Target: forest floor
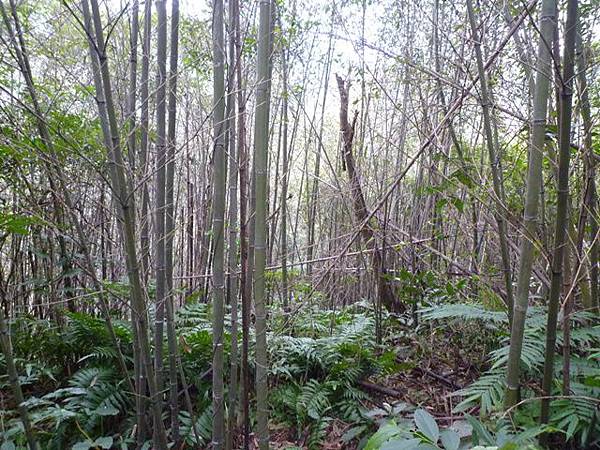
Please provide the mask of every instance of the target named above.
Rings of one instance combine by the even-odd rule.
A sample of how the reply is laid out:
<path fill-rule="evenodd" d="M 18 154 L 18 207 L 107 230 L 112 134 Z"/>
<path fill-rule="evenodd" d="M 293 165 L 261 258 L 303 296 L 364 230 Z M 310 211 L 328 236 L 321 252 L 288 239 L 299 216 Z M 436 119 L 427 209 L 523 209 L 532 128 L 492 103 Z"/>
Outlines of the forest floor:
<path fill-rule="evenodd" d="M 386 375 L 376 375 L 359 383 L 360 388 L 370 396 L 363 404 L 366 409 L 372 411 L 384 411 L 392 406 L 405 405 L 419 405 L 431 413 L 440 426 L 451 427 L 460 432 L 461 424 L 465 423 L 463 414 L 454 412 L 454 408 L 461 398 L 455 393 L 468 386 L 481 375 L 481 370 L 473 364 L 473 355 L 460 350 L 458 346 L 449 345 L 446 334 L 436 330 L 427 336 L 429 352 L 422 352 L 424 343 L 418 335 L 414 335 L 407 341 L 406 337 L 386 344 L 397 347 L 397 372 Z M 274 450 L 309 449 L 304 441 L 308 438 L 309 431 L 308 426 L 299 441 L 297 430 L 290 428 L 288 424 L 274 424 L 271 428 L 271 445 Z M 339 419 L 333 419 L 325 431 L 325 438 L 321 443 L 323 450 L 335 450 L 342 449 L 353 450 L 360 448 L 359 441 L 344 442 L 343 436 L 354 425 Z M 475 406 L 466 412 L 476 415 L 479 408 Z M 409 408 L 404 415 L 409 418 L 413 413 Z"/>
<path fill-rule="evenodd" d="M 435 417 L 437 422 L 446 426 L 453 426 L 455 422 L 464 423 L 463 414 L 453 414 L 455 392 L 478 378 L 478 371 L 466 364 L 457 371 L 433 356 L 406 372 L 391 375 L 379 380 L 375 384 L 368 381 L 361 383 L 361 387 L 370 394 L 370 399 L 364 406 L 371 410 L 387 405 L 393 405 L 401 402 L 410 405 L 423 405 Z M 326 432 L 326 438 L 322 443 L 322 450 L 337 450 L 341 449 L 354 450 L 358 448 L 358 442 L 344 443 L 342 437 L 353 425 L 337 419 L 332 421 Z M 271 448 L 278 450 L 284 450 L 292 448 L 308 449 L 308 446 L 299 446 L 295 436 L 295 431 L 285 424 L 271 426 Z"/>

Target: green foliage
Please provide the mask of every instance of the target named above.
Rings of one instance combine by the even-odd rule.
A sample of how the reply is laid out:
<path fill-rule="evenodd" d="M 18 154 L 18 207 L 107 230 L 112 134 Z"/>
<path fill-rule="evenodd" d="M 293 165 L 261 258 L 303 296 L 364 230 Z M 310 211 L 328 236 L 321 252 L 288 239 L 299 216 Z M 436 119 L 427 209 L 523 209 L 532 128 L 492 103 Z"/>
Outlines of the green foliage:
<path fill-rule="evenodd" d="M 116 424 L 132 410 L 132 396 L 123 387 L 123 382 L 113 369 L 106 367 L 90 367 L 79 370 L 69 379 L 67 387 L 57 389 L 39 398 L 31 397 L 26 402 L 34 427 L 45 432 L 38 434 L 46 449 L 62 449 L 75 444 L 79 448 L 88 448 L 92 446 L 87 436 L 99 436 L 100 442 L 96 442 L 96 446 L 108 442 L 109 438 L 102 435 L 102 429 L 114 429 Z M 23 441 L 22 426 L 18 417 L 9 420 L 7 429 L 0 436 L 6 441 Z"/>
<path fill-rule="evenodd" d="M 40 222 L 40 220 L 33 216 L 20 215 L 11 213 L 0 212 L 0 232 L 5 232 L 10 234 L 14 234 L 25 235 L 29 233 L 30 226 Z"/>
<path fill-rule="evenodd" d="M 369 398 L 358 386 L 359 381 L 380 369 L 378 358 L 375 353 L 374 330 L 374 320 L 363 314 L 350 314 L 342 310 L 331 331 L 332 317 L 327 314 L 312 318 L 323 327 L 312 327 L 301 330 L 314 336 L 316 329 L 320 329 L 324 335 L 317 337 L 274 336 L 270 341 L 271 374 L 278 382 L 277 387 L 271 392 L 270 399 L 274 415 L 279 421 L 286 422 L 295 427 L 299 435 L 308 427 L 307 446 L 312 449 L 319 448 L 330 422 L 335 418 L 359 425 L 365 421 L 363 402 Z"/>
<path fill-rule="evenodd" d="M 191 80 L 195 86 L 205 87 L 212 75 L 211 71 L 212 67 L 212 56 L 210 46 L 210 30 L 203 21 L 190 17 L 182 16 L 180 20 L 180 36 L 182 52 L 182 64 L 187 73 L 194 76 L 190 76 Z M 198 43 L 205 43 L 205 45 L 198 45 Z"/>
<path fill-rule="evenodd" d="M 425 270 L 416 272 L 412 272 L 401 267 L 394 278 L 395 283 L 397 287 L 396 291 L 402 302 L 409 304 L 418 305 L 421 307 L 429 306 L 433 304 L 444 303 L 448 301 L 454 301 L 459 293 L 465 290 L 467 283 L 467 279 L 459 279 L 455 281 L 442 281 L 436 273 L 430 270 Z"/>
<path fill-rule="evenodd" d="M 460 437 L 458 433 L 451 429 L 446 429 L 440 432 L 440 429 L 434 418 L 430 413 L 423 409 L 417 409 L 414 414 L 414 423 L 405 423 L 399 426 L 395 420 L 390 420 L 383 423 L 377 431 L 370 437 L 365 446 L 365 450 L 371 450 L 386 449 L 390 450 L 397 449 L 435 449 L 458 450 L 460 443 Z"/>
<path fill-rule="evenodd" d="M 11 328 L 13 345 L 18 365 L 22 360 L 24 366 L 43 368 L 45 375 L 54 379 L 70 368 L 76 368 L 86 364 L 102 363 L 115 367 L 117 363 L 117 353 L 105 322 L 101 319 L 84 313 L 65 313 L 66 322 L 62 327 L 52 321 L 32 318 L 27 316 L 22 316 L 13 322 Z M 113 327 L 118 340 L 123 349 L 131 349 L 132 333 L 128 323 L 118 320 L 113 320 Z"/>
<path fill-rule="evenodd" d="M 178 330 L 183 334 L 189 334 L 189 333 L 201 330 L 211 330 L 211 313 L 210 304 L 194 302 L 187 304 L 178 311 L 177 314 L 176 321 Z"/>
<path fill-rule="evenodd" d="M 598 397 L 582 397 L 573 396 L 568 398 L 560 398 L 552 401 L 550 406 L 552 413 L 549 422 L 550 425 L 564 433 L 567 441 L 571 440 L 579 433 L 581 445 L 585 446 L 590 436 L 598 436 L 600 432 L 600 427 L 598 424 L 598 413 L 596 405 L 593 399 Z M 595 395 L 600 394 L 600 390 L 596 390 Z"/>
<path fill-rule="evenodd" d="M 81 450 L 96 449 L 100 448 L 104 449 L 108 449 L 112 448 L 113 444 L 113 438 L 110 436 L 106 436 L 98 438 L 93 441 L 89 439 L 77 443 L 73 445 L 72 450 Z"/>
<path fill-rule="evenodd" d="M 395 349 L 376 344 L 372 305 L 364 301 L 339 310 L 324 310 L 317 302 L 306 306 L 291 319 L 276 308 L 272 309 L 270 330 L 288 329 L 289 334 L 280 335 L 271 330 L 269 338 L 271 394 L 270 399 L 273 421 L 288 424 L 299 442 L 310 449 L 321 449 L 337 421 L 349 425 L 341 440 L 347 444 L 359 441 L 359 448 L 384 449 L 407 448 L 450 449 L 486 446 L 500 449 L 533 448 L 537 434 L 545 430 L 556 431 L 566 440 L 586 446 L 600 431 L 596 405 L 591 399 L 600 397 L 600 369 L 597 357 L 600 333 L 592 315 L 581 313 L 573 314 L 571 340 L 573 353 L 570 366 L 573 396 L 552 400 L 550 423 L 546 428 L 539 427 L 539 404 L 532 390 L 524 390 L 525 405 L 508 420 L 501 418 L 506 360 L 508 348 L 506 313 L 476 304 L 455 303 L 459 292 L 466 293 L 466 281 L 442 282 L 429 272 L 422 272 L 415 276 L 407 272 L 399 274 L 397 282 L 405 294 L 426 307 L 418 311 L 422 321 L 415 332 L 395 329 L 394 316 L 383 314 L 390 338 L 401 336 L 414 340 L 424 332 L 429 336 L 442 334 L 442 339 L 460 339 L 462 349 L 469 345 L 469 332 L 487 330 L 483 339 L 492 340 L 495 349 L 489 353 L 482 376 L 469 386 L 454 394 L 463 398 L 455 409 L 457 413 L 479 407 L 480 421 L 466 415 L 464 425 L 470 430 L 460 441 L 456 430 L 441 427 L 428 412 L 400 403 L 373 408 L 360 383 L 370 377 L 383 377 L 401 370 Z M 27 404 L 44 449 L 101 448 L 108 445 L 132 446 L 131 430 L 135 422 L 132 394 L 117 369 L 116 352 L 103 319 L 87 314 L 65 313 L 65 321 L 60 326 L 50 321 L 22 317 L 10 325 L 21 384 L 29 390 Z M 181 435 L 187 445 L 203 447 L 209 444 L 212 426 L 209 370 L 212 358 L 211 306 L 191 301 L 177 312 L 178 341 L 182 365 L 193 391 L 197 438 L 188 412 L 180 411 Z M 528 313 L 522 358 L 529 387 L 540 378 L 544 357 L 545 309 L 533 306 Z M 21 423 L 14 409 L 1 412 L 5 427 L 0 439 L 17 447 L 25 444 Z M 114 319 L 114 328 L 128 365 L 132 366 L 132 333 L 128 323 Z M 228 314 L 225 319 L 225 354 L 230 351 L 230 318 Z M 560 393 L 561 360 L 557 358 L 556 393 Z M 416 354 L 418 358 L 428 354 L 424 346 Z M 559 332 L 557 346 L 562 345 L 563 337 Z M 430 326 L 445 323 L 451 326 Z M 250 361 L 254 350 L 251 344 Z"/>
<path fill-rule="evenodd" d="M 600 432 L 597 407 L 596 403 L 588 399 L 600 398 L 600 387 L 594 382 L 600 375 L 600 362 L 589 349 L 600 341 L 598 326 L 593 325 L 595 318 L 584 312 L 576 312 L 572 317 L 570 370 L 571 388 L 575 394 L 571 397 L 554 399 L 551 403 L 550 429 L 562 433 L 567 441 L 577 439 L 584 446 L 590 436 Z M 463 399 L 455 408 L 455 412 L 464 412 L 475 406 L 479 406 L 480 416 L 487 417 L 503 410 L 506 367 L 509 349 L 509 338 L 507 334 L 507 320 L 505 314 L 487 310 L 478 305 L 460 304 L 446 304 L 422 310 L 424 320 L 449 320 L 476 321 L 499 331 L 499 347 L 488 354 L 490 369 L 469 386 L 454 393 Z M 545 344 L 546 310 L 540 307 L 532 307 L 528 309 L 521 357 L 521 362 L 525 370 L 525 374 L 533 382 L 540 380 L 543 372 Z M 525 387 L 522 396 L 529 400 L 527 407 L 517 409 L 513 422 L 534 431 L 538 421 L 539 401 L 534 400 L 535 393 Z M 555 363 L 556 395 L 561 393 L 562 357 Z M 557 335 L 557 351 L 563 343 L 563 334 L 560 330 Z"/>
<path fill-rule="evenodd" d="M 26 317 L 19 318 L 11 326 L 13 345 L 22 385 L 36 388 L 35 394 L 26 400 L 34 427 L 40 431 L 39 436 L 44 448 L 51 449 L 69 448 L 74 445 L 78 448 L 95 448 L 108 444 L 110 436 L 105 436 L 102 431 L 106 429 L 118 429 L 118 425 L 133 411 L 132 393 L 128 392 L 121 374 L 116 371 L 117 364 L 116 360 L 117 354 L 105 323 L 102 319 L 84 313 L 68 313 L 64 316 L 67 322 L 60 326 L 48 320 L 39 320 Z M 14 411 L 3 411 L 7 425 L 2 435 L 5 442 L 23 442 L 22 425 Z M 128 324 L 115 319 L 113 324 L 117 338 L 127 349 L 131 349 L 132 335 Z M 64 373 L 74 369 L 72 377 Z M 91 441 L 88 436 L 96 436 Z"/>
<path fill-rule="evenodd" d="M 22 386 L 35 388 L 26 401 L 34 428 L 37 430 L 42 448 L 50 450 L 66 449 L 109 448 L 120 445 L 125 449 L 133 445 L 131 430 L 135 422 L 134 398 L 118 368 L 117 353 L 103 319 L 85 313 L 64 313 L 65 322 L 59 325 L 51 321 L 21 317 L 11 325 L 14 348 Z M 181 309 L 178 319 L 181 333 L 179 337 L 183 365 L 193 389 L 198 387 L 200 394 L 195 397 L 196 406 L 203 412 L 195 417 L 199 440 L 195 435 L 189 413 L 180 412 L 181 435 L 188 445 L 205 446 L 210 442 L 212 419 L 208 382 L 199 378 L 210 366 L 212 355 L 212 341 L 210 333 L 210 309 L 198 304 Z M 5 426 L 0 438 L 7 445 L 25 446 L 22 425 L 15 410 L 6 410 L 1 412 Z M 132 369 L 132 334 L 130 324 L 113 318 L 114 331 L 125 355 L 127 365 Z M 8 380 L 3 376 L 1 387 L 8 388 Z M 75 371 L 69 377 L 68 371 Z"/>
<path fill-rule="evenodd" d="M 298 269 L 290 268 L 287 273 L 288 286 L 291 292 L 290 293 L 292 298 L 301 298 L 302 294 L 308 293 L 313 287 L 300 278 L 301 273 Z M 280 296 L 280 291 L 283 278 L 283 273 L 281 269 L 276 270 L 269 270 L 265 272 L 265 279 L 267 292 L 270 292 L 273 299 L 277 299 L 278 304 L 283 304 L 283 300 Z"/>
<path fill-rule="evenodd" d="M 467 422 L 457 421 L 455 425 L 441 430 L 434 417 L 424 409 L 419 409 L 414 412 L 413 421 L 402 419 L 398 422 L 393 419 L 382 422 L 379 428 L 367 441 L 364 450 L 433 450 L 437 449 L 456 450 L 460 448 L 505 450 L 522 449 L 537 449 L 534 437 L 541 433 L 541 429 L 537 429 L 533 432 L 514 434 L 508 433 L 503 429 L 494 434 L 481 422 L 469 415 L 465 416 Z M 464 431 L 460 434 L 459 429 Z"/>
<path fill-rule="evenodd" d="M 361 376 L 365 376 L 375 371 L 377 363 L 374 353 L 374 322 L 372 318 L 362 315 L 356 315 L 353 321 L 336 326 L 332 335 L 315 338 L 310 337 L 274 336 L 270 341 L 271 374 L 288 379 L 296 379 L 325 378 L 330 375 L 352 383 L 357 381 Z"/>
<path fill-rule="evenodd" d="M 202 386 L 204 390 L 209 388 L 210 377 L 203 379 L 199 378 L 210 369 L 212 361 L 212 311 L 210 305 L 203 303 L 188 303 L 177 312 L 176 321 L 177 330 L 179 335 L 179 344 L 182 366 L 186 373 L 188 380 L 197 386 Z M 228 369 L 229 365 L 227 361 L 231 346 L 230 321 L 230 314 L 225 316 L 224 351 L 226 358 L 224 367 Z"/>
<path fill-rule="evenodd" d="M 479 305 L 459 303 L 460 304 L 450 304 L 438 305 L 420 310 L 422 317 L 425 321 L 438 320 L 464 320 L 471 321 L 476 320 L 496 325 L 507 324 L 507 317 L 505 312 L 487 310 Z"/>
<path fill-rule="evenodd" d="M 463 412 L 478 404 L 480 407 L 480 413 L 485 416 L 494 411 L 502 405 L 505 389 L 505 370 L 500 370 L 488 371 L 468 387 L 456 392 L 457 397 L 462 395 L 463 399 L 455 408 L 455 412 Z"/>
<path fill-rule="evenodd" d="M 210 441 L 212 433 L 212 418 L 213 414 L 212 407 L 207 407 L 199 416 L 195 417 L 195 428 L 199 436 L 196 436 L 192 423 L 192 419 L 188 411 L 179 411 L 180 432 L 181 436 L 190 447 L 197 446 L 206 446 Z"/>
<path fill-rule="evenodd" d="M 63 338 L 76 355 L 82 355 L 81 358 L 85 359 L 116 360 L 116 352 L 106 324 L 103 319 L 82 313 L 66 313 L 69 320 L 67 329 L 63 334 Z M 133 340 L 133 336 L 129 324 L 118 320 L 113 320 L 113 327 L 118 341 L 124 345 L 130 346 Z"/>

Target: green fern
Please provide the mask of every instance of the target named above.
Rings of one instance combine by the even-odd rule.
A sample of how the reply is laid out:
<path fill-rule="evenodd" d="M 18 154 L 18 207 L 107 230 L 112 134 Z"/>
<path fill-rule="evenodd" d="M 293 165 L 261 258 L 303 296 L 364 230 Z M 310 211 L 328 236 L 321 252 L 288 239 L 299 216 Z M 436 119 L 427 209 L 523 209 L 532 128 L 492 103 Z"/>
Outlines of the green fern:
<path fill-rule="evenodd" d="M 482 415 L 486 415 L 500 408 L 503 402 L 505 386 L 505 371 L 496 369 L 492 371 L 487 372 L 466 388 L 455 392 L 455 395 L 465 397 L 454 409 L 455 412 L 463 412 L 478 404 L 480 405 Z"/>
<path fill-rule="evenodd" d="M 81 394 L 71 396 L 65 399 L 65 404 L 69 410 L 75 411 L 85 416 L 85 430 L 92 430 L 106 417 L 122 414 L 129 410 L 131 405 L 131 400 L 115 373 L 113 369 L 105 367 L 91 367 L 78 371 L 68 383 L 72 388 L 80 390 Z"/>
<path fill-rule="evenodd" d="M 535 373 L 540 373 L 543 367 L 545 354 L 545 339 L 544 334 L 538 331 L 533 331 L 528 330 L 524 333 L 521 354 L 521 363 L 529 370 Z M 507 337 L 504 341 L 504 346 L 490 353 L 490 358 L 492 362 L 492 369 L 498 369 L 506 366 L 510 348 L 510 343 Z"/>
<path fill-rule="evenodd" d="M 309 450 L 317 450 L 322 448 L 322 444 L 324 440 L 330 423 L 332 419 L 329 417 L 322 417 L 317 420 L 317 422 L 311 426 L 310 432 L 307 441 L 307 446 Z"/>
<path fill-rule="evenodd" d="M 114 377 L 114 370 L 108 367 L 89 367 L 81 370 L 75 373 L 69 381 L 69 384 L 74 387 L 89 388 L 99 383 L 102 384 L 110 382 Z"/>
<path fill-rule="evenodd" d="M 295 383 L 286 383 L 276 387 L 270 392 L 269 399 L 274 415 L 278 417 L 280 421 L 291 423 L 294 425 L 298 422 L 296 418 L 297 410 L 298 398 L 301 392 L 300 386 Z M 292 417 L 295 418 L 291 420 Z"/>
<path fill-rule="evenodd" d="M 329 397 L 331 393 L 331 385 L 327 383 L 321 383 L 313 379 L 307 382 L 302 388 L 298 399 L 297 408 L 298 412 L 303 413 L 305 412 L 311 419 L 318 420 L 331 408 Z"/>
<path fill-rule="evenodd" d="M 460 304 L 444 304 L 422 309 L 419 311 L 422 315 L 423 320 L 427 321 L 436 320 L 477 320 L 496 325 L 503 325 L 508 323 L 507 314 L 503 311 L 492 311 L 484 309 L 482 306 L 469 304 Z"/>
<path fill-rule="evenodd" d="M 189 412 L 183 411 L 179 412 L 180 432 L 182 437 L 189 446 L 193 448 L 200 446 L 204 447 L 210 442 L 212 431 L 212 407 L 207 407 L 196 419 L 195 428 L 199 436 L 196 437 Z"/>
<path fill-rule="evenodd" d="M 211 330 L 211 313 L 209 304 L 201 303 L 190 303 L 192 304 L 187 304 L 177 311 L 177 318 L 176 316 L 177 327 L 181 334 L 188 334 L 196 331 L 205 330 Z"/>
<path fill-rule="evenodd" d="M 594 345 L 600 342 L 600 326 L 591 327 L 581 326 L 583 327 L 576 328 L 571 331 L 570 337 L 572 344 L 575 348 L 582 349 L 588 349 Z M 563 341 L 563 334 L 559 333 L 560 345 Z"/>
<path fill-rule="evenodd" d="M 596 403 L 587 398 L 572 396 L 572 397 L 553 400 L 550 405 L 552 413 L 550 419 L 550 424 L 559 430 L 564 430 L 567 441 L 571 440 L 574 436 L 579 434 L 581 445 L 585 446 L 589 437 L 598 436 L 600 432 L 600 426 L 598 420 L 598 409 Z"/>
<path fill-rule="evenodd" d="M 118 355 L 117 350 L 113 347 L 99 346 L 94 348 L 93 348 L 91 352 L 78 360 L 77 363 L 80 364 L 89 360 L 95 363 L 109 362 L 117 359 Z"/>

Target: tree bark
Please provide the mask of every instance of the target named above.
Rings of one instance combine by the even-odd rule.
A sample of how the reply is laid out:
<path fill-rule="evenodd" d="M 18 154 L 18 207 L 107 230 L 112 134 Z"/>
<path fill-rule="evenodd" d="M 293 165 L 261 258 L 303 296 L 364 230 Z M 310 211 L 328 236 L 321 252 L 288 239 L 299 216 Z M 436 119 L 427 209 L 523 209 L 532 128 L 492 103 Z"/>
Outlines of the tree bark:
<path fill-rule="evenodd" d="M 162 392 L 163 388 L 163 352 L 165 305 L 167 296 L 166 287 L 166 178 L 167 152 L 166 119 L 166 99 L 167 77 L 166 69 L 167 51 L 167 23 L 166 0 L 156 0 L 156 7 L 158 19 L 157 30 L 157 54 L 156 99 L 156 140 L 155 151 L 156 155 L 155 166 L 155 219 L 154 223 L 155 279 L 156 286 L 155 303 L 154 338 L 154 363 L 158 390 Z M 162 402 L 162 397 L 156 400 Z"/>

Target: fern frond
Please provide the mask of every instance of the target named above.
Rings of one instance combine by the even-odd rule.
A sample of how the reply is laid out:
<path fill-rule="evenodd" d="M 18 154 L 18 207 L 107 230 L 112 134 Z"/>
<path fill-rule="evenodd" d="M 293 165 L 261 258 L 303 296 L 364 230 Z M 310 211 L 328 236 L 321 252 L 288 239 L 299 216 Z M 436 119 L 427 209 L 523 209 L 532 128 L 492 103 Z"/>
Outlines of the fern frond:
<path fill-rule="evenodd" d="M 524 335 L 523 340 L 521 354 L 521 363 L 525 365 L 529 370 L 536 372 L 540 372 L 544 363 L 545 342 L 544 338 L 544 334 L 539 331 L 533 330 L 527 330 Z M 492 369 L 497 369 L 506 366 L 510 348 L 509 340 L 505 340 L 505 345 L 499 349 L 495 350 L 490 353 L 490 358 L 492 362 Z"/>
<path fill-rule="evenodd" d="M 84 356 L 77 361 L 79 365 L 80 364 L 88 360 L 92 360 L 97 362 L 102 361 L 109 361 L 117 358 L 117 350 L 113 347 L 100 346 L 95 348 L 88 354 Z"/>
<path fill-rule="evenodd" d="M 322 444 L 326 435 L 327 429 L 332 418 L 326 417 L 321 417 L 310 429 L 310 433 L 307 442 L 307 446 L 309 450 L 317 450 L 322 448 Z"/>
<path fill-rule="evenodd" d="M 180 411 L 179 415 L 180 427 L 180 432 L 182 437 L 192 448 L 200 446 L 203 447 L 207 445 L 210 441 L 212 433 L 212 406 L 208 406 L 200 415 L 196 417 L 195 427 L 198 434 L 198 440 L 196 437 L 189 412 L 185 411 Z"/>
<path fill-rule="evenodd" d="M 313 379 L 311 379 L 302 387 L 298 399 L 297 410 L 306 412 L 309 417 L 315 420 L 321 418 L 326 411 L 331 408 L 328 396 L 330 392 L 328 385 Z"/>
<path fill-rule="evenodd" d="M 80 370 L 73 375 L 69 381 L 70 386 L 84 388 L 88 389 L 99 383 L 108 383 L 114 378 L 115 374 L 114 370 L 109 367 L 88 367 Z"/>
<path fill-rule="evenodd" d="M 493 411 L 502 406 L 504 396 L 505 384 L 505 374 L 504 370 L 493 370 L 483 375 L 469 386 L 454 393 L 453 395 L 461 396 L 465 398 L 453 409 L 457 412 L 463 412 L 473 406 L 480 404 L 481 410 L 481 414 L 485 415 Z"/>
<path fill-rule="evenodd" d="M 495 311 L 487 310 L 481 306 L 477 305 L 460 303 L 456 304 L 444 304 L 422 309 L 419 311 L 422 315 L 423 320 L 427 321 L 436 320 L 460 319 L 461 320 L 478 320 L 499 325 L 508 323 L 508 319 L 506 313 L 502 311 Z"/>

